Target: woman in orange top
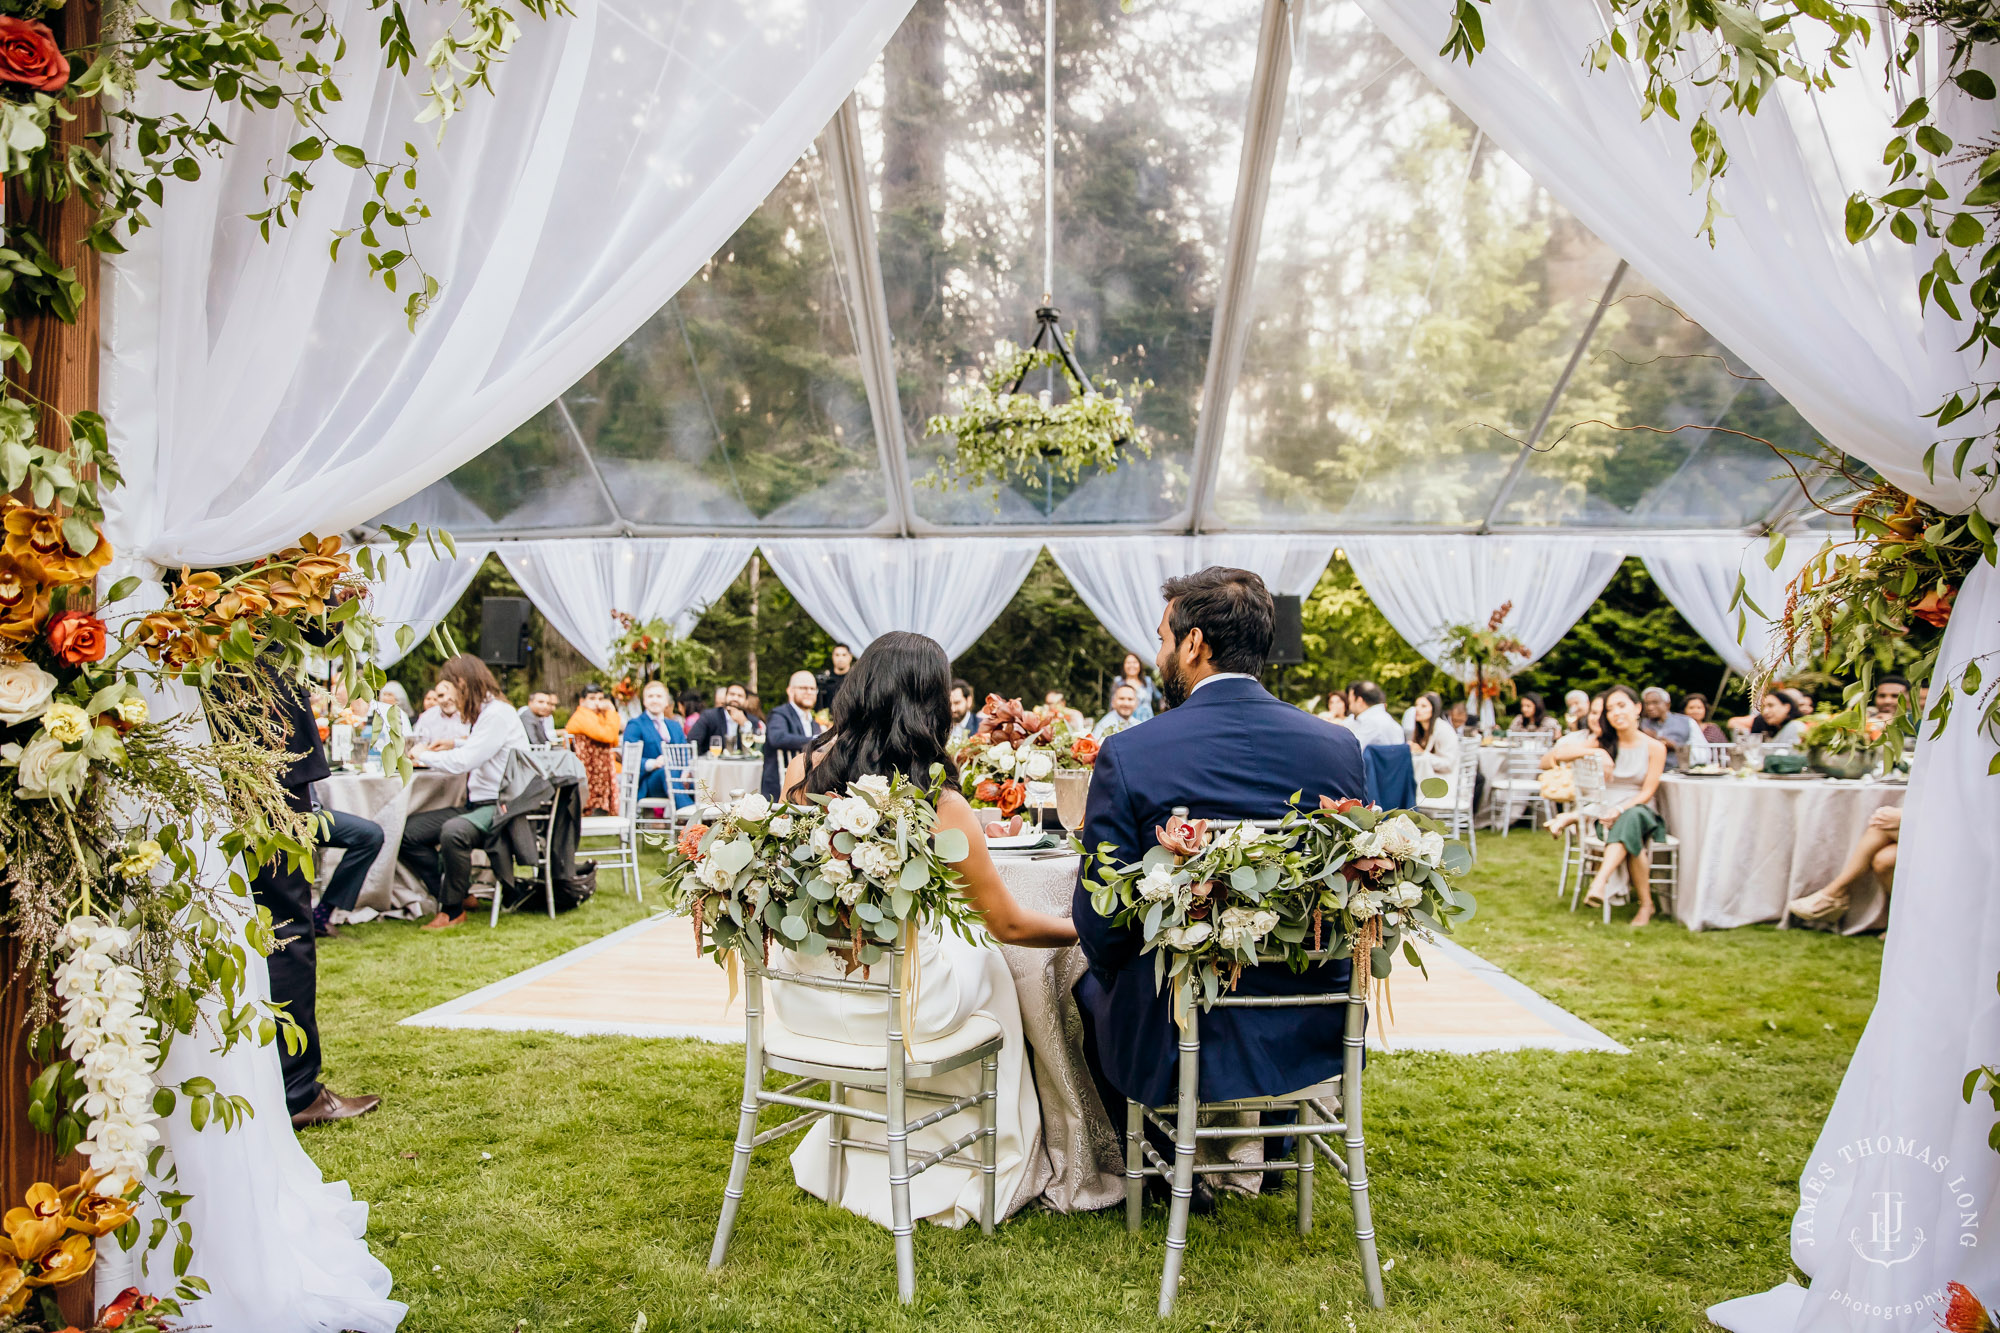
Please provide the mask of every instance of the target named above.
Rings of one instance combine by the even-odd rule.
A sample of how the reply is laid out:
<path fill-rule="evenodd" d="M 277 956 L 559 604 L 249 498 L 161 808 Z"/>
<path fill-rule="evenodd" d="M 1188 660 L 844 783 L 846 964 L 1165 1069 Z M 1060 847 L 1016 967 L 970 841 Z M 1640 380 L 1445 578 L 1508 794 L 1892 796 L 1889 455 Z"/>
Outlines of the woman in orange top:
<path fill-rule="evenodd" d="M 565 727 L 570 746 L 582 763 L 588 779 L 584 814 L 619 814 L 615 755 L 622 733 L 622 722 L 600 685 L 590 684 L 580 692 L 576 706 Z"/>

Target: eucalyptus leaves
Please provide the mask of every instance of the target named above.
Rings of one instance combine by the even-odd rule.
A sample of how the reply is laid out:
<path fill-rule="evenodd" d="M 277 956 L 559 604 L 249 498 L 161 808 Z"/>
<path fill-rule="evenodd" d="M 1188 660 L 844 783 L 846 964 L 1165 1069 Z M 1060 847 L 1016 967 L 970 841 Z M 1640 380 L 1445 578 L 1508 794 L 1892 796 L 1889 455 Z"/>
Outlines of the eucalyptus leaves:
<path fill-rule="evenodd" d="M 708 806 L 670 852 L 663 882 L 668 894 L 695 922 L 700 950 L 722 956 L 746 950 L 763 955 L 772 944 L 810 956 L 842 948 L 861 966 L 878 962 L 918 925 L 945 924 L 970 939 L 973 914 L 948 863 L 962 861 L 971 850 L 962 831 L 936 828 L 936 803 L 943 790 L 943 769 L 937 768 L 927 789 L 900 775 L 862 777 L 840 795 L 816 795 L 804 806 L 774 803 L 757 794 L 743 795 L 726 807 Z"/>
<path fill-rule="evenodd" d="M 1080 381 L 1062 351 L 1038 346 L 1024 349 L 1004 340 L 996 345 L 993 370 L 965 394 L 958 414 L 934 416 L 927 424 L 926 436 L 955 436 L 956 452 L 942 459 L 922 483 L 942 488 L 955 482 L 972 488 L 997 487 L 1012 477 L 1039 489 L 1047 476 L 1073 482 L 1089 466 L 1114 471 L 1126 446 L 1148 455 L 1151 451 L 1115 381 L 1103 380 L 1095 387 Z M 1040 369 L 1059 370 L 1070 396 L 1059 404 L 1047 390 L 1036 393 L 1019 391 L 1030 373 Z"/>

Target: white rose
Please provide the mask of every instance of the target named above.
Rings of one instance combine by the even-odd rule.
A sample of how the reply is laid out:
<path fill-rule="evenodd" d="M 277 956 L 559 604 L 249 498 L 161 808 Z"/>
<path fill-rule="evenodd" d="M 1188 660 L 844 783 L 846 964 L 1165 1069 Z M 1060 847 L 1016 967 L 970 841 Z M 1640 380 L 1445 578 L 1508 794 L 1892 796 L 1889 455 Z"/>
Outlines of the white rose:
<path fill-rule="evenodd" d="M 832 834 L 826 827 L 822 826 L 813 830 L 808 839 L 808 844 L 815 857 L 823 859 L 830 855 Z"/>
<path fill-rule="evenodd" d="M 1214 931 L 1208 921 L 1198 921 L 1186 927 L 1172 928 L 1165 932 L 1165 943 L 1168 948 L 1178 951 L 1188 951 L 1198 946 L 1209 938 Z"/>
<path fill-rule="evenodd" d="M 1155 866 L 1142 878 L 1137 887 L 1141 897 L 1148 901 L 1167 901 L 1175 898 L 1179 887 L 1174 871 L 1162 866 Z"/>
<path fill-rule="evenodd" d="M 1377 857 L 1383 855 L 1382 840 L 1378 832 L 1370 831 L 1363 831 L 1356 834 L 1352 843 L 1354 855 L 1362 859 Z"/>
<path fill-rule="evenodd" d="M 887 777 L 871 773 L 849 784 L 850 791 L 857 791 L 871 797 L 878 805 L 887 799 L 890 793 L 891 783 Z"/>
<path fill-rule="evenodd" d="M 1420 905 L 1423 895 L 1422 889 L 1418 884 L 1408 881 L 1400 881 L 1390 891 L 1390 898 L 1399 907 L 1408 908 Z"/>
<path fill-rule="evenodd" d="M 834 857 L 819 868 L 820 877 L 830 883 L 837 885 L 848 883 L 852 876 L 852 868 L 848 862 Z"/>
<path fill-rule="evenodd" d="M 858 880 L 854 880 L 839 886 L 836 891 L 839 900 L 845 905 L 852 906 L 859 898 L 865 887 L 865 882 Z"/>
<path fill-rule="evenodd" d="M 787 814 L 781 814 L 771 820 L 769 826 L 770 832 L 775 836 L 782 838 L 790 835 L 794 826 L 793 817 Z"/>
<path fill-rule="evenodd" d="M 6 757 L 18 764 L 17 779 L 20 791 L 23 796 L 46 798 L 56 794 L 56 788 L 61 785 L 57 768 L 66 753 L 63 743 L 44 730 L 38 734 L 23 748 L 8 745 Z"/>
<path fill-rule="evenodd" d="M 761 822 L 770 815 L 771 805 L 768 799 L 757 793 L 750 793 L 738 797 L 732 807 L 731 814 L 738 820 L 750 822 Z"/>
<path fill-rule="evenodd" d="M 1357 921 L 1365 921 L 1377 915 L 1381 909 L 1380 900 L 1374 895 L 1367 892 L 1358 892 L 1349 900 L 1348 909 Z"/>
<path fill-rule="evenodd" d="M 865 836 L 876 828 L 881 818 L 880 813 L 865 800 L 857 797 L 834 798 L 829 804 L 827 810 L 829 821 L 837 828 L 843 829 L 857 836 Z"/>
<path fill-rule="evenodd" d="M 0 662 L 0 724 L 13 725 L 37 717 L 45 711 L 59 682 L 55 676 L 30 662 Z"/>
<path fill-rule="evenodd" d="M 1016 759 L 1011 749 L 1004 744 L 989 751 L 988 764 L 995 772 L 1009 776 L 1015 771 Z"/>
<path fill-rule="evenodd" d="M 1038 751 L 1029 754 L 1021 766 L 1021 770 L 1025 777 L 1032 781 L 1040 781 L 1049 777 L 1055 766 L 1053 757 L 1045 752 Z"/>
<path fill-rule="evenodd" d="M 1381 855 L 1400 861 L 1412 859 L 1422 845 L 1422 831 L 1406 816 L 1398 815 L 1377 825 L 1375 831 L 1377 844 Z"/>
<path fill-rule="evenodd" d="M 1444 839 L 1441 833 L 1429 831 L 1422 834 L 1418 856 L 1426 865 L 1436 866 L 1442 863 L 1444 849 Z"/>
<path fill-rule="evenodd" d="M 852 855 L 853 866 L 859 873 L 879 882 L 885 882 L 898 871 L 898 861 L 893 847 L 871 841 L 857 846 Z"/>
<path fill-rule="evenodd" d="M 705 886 L 713 890 L 721 890 L 728 886 L 733 879 L 733 873 L 724 868 L 715 856 L 710 855 L 703 858 L 698 864 L 695 872 L 697 880 Z"/>

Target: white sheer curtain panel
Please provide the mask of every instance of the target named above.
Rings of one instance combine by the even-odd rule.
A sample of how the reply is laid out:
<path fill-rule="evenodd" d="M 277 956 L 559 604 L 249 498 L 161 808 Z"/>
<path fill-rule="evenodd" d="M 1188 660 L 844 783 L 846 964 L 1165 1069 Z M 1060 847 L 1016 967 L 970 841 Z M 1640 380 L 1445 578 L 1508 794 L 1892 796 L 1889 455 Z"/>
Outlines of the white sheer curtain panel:
<path fill-rule="evenodd" d="M 1623 543 L 1627 553 L 1641 557 L 1651 577 L 1684 618 L 1738 675 L 1747 677 L 1766 651 L 1771 639 L 1771 617 L 1782 609 L 1787 584 L 1806 560 L 1822 547 L 1820 536 L 1801 534 L 1790 537 L 1776 570 L 1767 563 L 1768 538 L 1720 534 L 1709 536 L 1641 537 Z M 1756 609 L 1729 610 L 1740 576 L 1749 599 Z"/>
<path fill-rule="evenodd" d="M 365 197 L 362 178 L 325 162 L 297 220 L 265 241 L 242 215 L 261 206 L 264 173 L 303 132 L 284 114 L 220 113 L 235 148 L 194 183 L 177 183 L 128 254 L 108 258 L 103 405 L 127 480 L 111 530 L 117 549 L 163 566 L 217 564 L 258 556 L 313 532 L 341 531 L 376 516 L 485 449 L 551 401 L 663 306 L 782 177 L 855 86 L 910 7 L 905 0 L 572 0 L 574 15 L 527 23 L 513 53 L 420 164 L 420 190 L 434 216 L 415 232 L 413 249 L 443 289 L 413 334 L 405 325 L 400 298 L 371 283 L 353 237 L 338 264 L 328 262 L 329 230 L 351 225 Z M 356 37 L 340 67 L 343 99 L 323 116 L 331 132 L 383 161 L 400 157 L 404 141 L 432 137 L 416 120 L 425 81 L 385 72 L 372 41 Z M 331 0 L 328 17 L 346 32 L 373 32 L 372 0 Z M 147 110 L 182 109 L 201 98 L 148 84 L 139 93 Z M 418 8 L 413 23 L 437 23 L 447 11 Z"/>
<path fill-rule="evenodd" d="M 617 627 L 611 613 L 620 610 L 642 621 L 663 617 L 683 636 L 692 629 L 702 613 L 741 573 L 755 547 L 749 539 L 691 537 L 663 539 L 563 539 L 500 543 L 494 549 L 525 594 L 573 647 L 600 669 L 608 668 Z"/>
<path fill-rule="evenodd" d="M 1621 549 L 1575 536 L 1530 534 L 1468 535 L 1411 534 L 1350 537 L 1341 543 L 1361 585 L 1399 634 L 1430 662 L 1438 664 L 1440 633 L 1449 624 L 1484 622 L 1503 604 L 1513 603 L 1504 626 L 1529 649 L 1531 663 L 1551 649 L 1589 608 L 1619 567 Z"/>
<path fill-rule="evenodd" d="M 384 575 L 371 588 L 372 611 L 384 622 L 377 634 L 377 661 L 386 668 L 401 659 L 408 651 L 397 646 L 398 630 L 407 625 L 412 632 L 410 646 L 413 650 L 456 605 L 491 550 L 491 545 L 458 543 L 455 558 L 441 549 L 435 554 L 421 542 L 408 551 L 408 564 L 391 549 L 383 555 Z"/>
<path fill-rule="evenodd" d="M 1842 210 L 1851 192 L 1884 184 L 1880 155 L 1904 98 L 1934 96 L 1954 140 L 1977 142 L 1995 131 L 1994 103 L 1975 103 L 1939 75 L 1940 42 L 1921 45 L 1916 68 L 1883 84 L 1875 46 L 1828 92 L 1805 91 L 1782 80 L 1756 117 L 1716 116 L 1731 162 L 1712 250 L 1698 229 L 1704 203 L 1690 194 L 1686 124 L 1658 116 L 1642 123 L 1634 77 L 1621 63 L 1594 73 L 1584 55 L 1604 29 L 1593 0 L 1483 6 L 1487 49 L 1470 67 L 1440 58 L 1452 0 L 1360 0 L 1365 11 L 1450 98 L 1595 232 L 1784 395 L 1829 442 L 1868 463 L 1901 488 L 1955 512 L 1975 501 L 1978 478 L 1957 479 L 1941 458 L 1932 482 L 1923 461 L 1937 434 L 1922 413 L 1980 376 L 1960 326 L 1918 305 L 1915 284 L 1934 252 L 1879 235 L 1859 247 L 1846 242 Z M 1993 1112 L 1961 1100 L 1962 1078 L 2000 1049 L 2000 1001 L 1992 984 L 2000 945 L 2000 906 L 1988 890 L 2000 848 L 2000 780 L 1987 772 L 1994 745 L 1962 708 L 1945 733 L 1920 740 L 1901 836 L 1895 900 L 1877 1004 L 1814 1152 L 1803 1168 L 1791 1252 L 1812 1288 L 1783 1287 L 1716 1308 L 1711 1317 L 1734 1333 L 1816 1333 L 1867 1326 L 1902 1333 L 1933 1328 L 1947 1282 L 1959 1281 L 1989 1300 L 2000 1287 L 2000 1253 L 1966 1224 L 1992 1215 L 2000 1160 L 1985 1142 Z M 1961 587 L 1938 666 L 1938 689 L 1963 665 L 2000 651 L 2000 571 L 1980 563 Z M 1963 185 L 1963 161 L 1940 166 L 1951 186 Z M 2000 516 L 2000 496 L 1978 500 L 1989 517 Z M 1980 421 L 1952 425 L 1951 435 L 1975 434 Z"/>
<path fill-rule="evenodd" d="M 818 625 L 859 654 L 880 634 L 895 630 L 920 632 L 938 641 L 953 659 L 970 647 L 1005 608 L 1029 572 L 1042 546 L 1039 538 L 965 537 L 930 539 L 848 538 L 771 540 L 759 545 L 783 584 Z"/>
<path fill-rule="evenodd" d="M 1145 662 L 1153 662 L 1158 649 L 1158 627 L 1165 603 L 1160 589 L 1167 579 L 1217 565 L 1256 571 L 1273 594 L 1309 595 L 1330 559 L 1337 542 L 1331 536 L 1272 534 L 1220 534 L 1199 536 L 1153 535 L 1066 538 L 1050 541 L 1049 550 L 1081 598 L 1110 633 Z"/>

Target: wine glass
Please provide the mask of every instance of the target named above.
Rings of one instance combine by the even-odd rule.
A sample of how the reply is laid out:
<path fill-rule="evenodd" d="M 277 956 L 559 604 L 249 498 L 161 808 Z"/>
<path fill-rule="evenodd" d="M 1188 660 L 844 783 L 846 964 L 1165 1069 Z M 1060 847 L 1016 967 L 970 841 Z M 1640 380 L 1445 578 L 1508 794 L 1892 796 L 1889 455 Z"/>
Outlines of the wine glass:
<path fill-rule="evenodd" d="M 1067 832 L 1074 834 L 1080 830 L 1084 822 L 1088 791 L 1093 771 L 1087 768 L 1057 770 L 1052 776 L 1058 820 Z"/>

